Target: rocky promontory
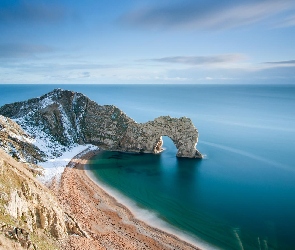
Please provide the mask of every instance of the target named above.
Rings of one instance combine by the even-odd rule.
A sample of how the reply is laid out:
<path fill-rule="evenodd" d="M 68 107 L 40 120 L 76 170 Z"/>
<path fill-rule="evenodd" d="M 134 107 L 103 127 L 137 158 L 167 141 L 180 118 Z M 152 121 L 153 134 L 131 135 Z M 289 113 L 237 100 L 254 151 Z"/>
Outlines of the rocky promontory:
<path fill-rule="evenodd" d="M 35 138 L 37 145 L 49 156 L 57 156 L 73 144 L 92 144 L 108 150 L 127 152 L 150 153 L 158 153 L 162 151 L 162 136 L 166 136 L 170 137 L 178 150 L 177 157 L 202 158 L 201 153 L 195 148 L 198 141 L 198 131 L 195 127 L 190 119 L 185 117 L 177 118 L 172 118 L 168 116 L 162 116 L 146 123 L 137 123 L 118 108 L 112 105 L 100 105 L 80 93 L 58 89 L 55 90 L 38 98 L 31 99 L 27 101 L 14 103 L 5 105 L 0 108 L 0 114 L 10 118 L 17 122 L 26 131 Z"/>

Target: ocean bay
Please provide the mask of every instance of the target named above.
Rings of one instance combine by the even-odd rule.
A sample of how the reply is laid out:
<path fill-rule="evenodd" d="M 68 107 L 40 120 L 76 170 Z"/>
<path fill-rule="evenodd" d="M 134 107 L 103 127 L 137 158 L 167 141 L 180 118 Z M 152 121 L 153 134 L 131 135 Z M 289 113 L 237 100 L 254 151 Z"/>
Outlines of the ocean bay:
<path fill-rule="evenodd" d="M 176 159 L 175 155 L 176 149 L 169 138 L 164 138 L 165 151 L 160 155 L 134 155 L 111 152 L 106 152 L 93 160 L 98 164 L 91 164 L 99 179 L 135 201 L 138 205 L 154 212 L 163 220 L 217 247 L 231 249 L 255 249 L 292 249 L 295 245 L 292 233 L 295 225 L 294 210 L 295 173 L 293 156 L 295 145 L 295 90 L 294 86 L 264 85 L 237 86 L 225 85 L 114 85 L 61 85 L 57 87 L 81 92 L 101 104 L 114 104 L 138 122 L 145 122 L 161 115 L 176 117 L 186 116 L 192 119 L 200 134 L 197 148 L 207 157 L 203 160 Z M 5 103 L 35 97 L 53 89 L 55 85 L 23 85 L 22 96 L 17 95 L 19 85 L 1 85 L 1 93 L 12 93 L 5 96 Z"/>

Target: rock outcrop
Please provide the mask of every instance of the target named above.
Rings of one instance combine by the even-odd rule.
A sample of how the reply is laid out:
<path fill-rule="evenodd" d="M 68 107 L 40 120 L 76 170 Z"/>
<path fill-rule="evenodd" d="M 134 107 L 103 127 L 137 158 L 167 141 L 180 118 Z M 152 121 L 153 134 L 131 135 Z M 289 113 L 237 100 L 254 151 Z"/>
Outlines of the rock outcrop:
<path fill-rule="evenodd" d="M 5 105 L 0 108 L 0 114 L 11 118 L 21 125 L 28 133 L 34 137 L 42 150 L 47 148 L 46 152 L 48 156 L 57 156 L 62 151 L 76 143 L 80 144 L 89 143 L 108 150 L 128 152 L 149 153 L 158 153 L 162 151 L 162 136 L 168 136 L 171 138 L 178 150 L 177 157 L 202 158 L 202 156 L 196 148 L 198 140 L 198 132 L 190 119 L 185 117 L 177 118 L 172 118 L 168 116 L 163 116 L 146 123 L 137 123 L 116 107 L 112 105 L 99 105 L 82 94 L 65 90 L 57 89 L 49 93 L 40 97 L 23 102 L 19 102 Z"/>
<path fill-rule="evenodd" d="M 36 250 L 38 249 L 37 245 L 33 243 L 30 239 L 30 233 L 26 230 L 22 228 L 16 227 L 3 223 L 0 227 L 0 231 L 3 235 L 0 234 L 0 248 L 4 250 L 8 250 L 12 249 L 19 250 L 25 250 L 23 249 L 30 250 Z"/>
<path fill-rule="evenodd" d="M 46 156 L 38 147 L 34 145 L 34 139 L 27 134 L 17 123 L 10 119 L 6 117 L 0 115 L 0 147 L 7 153 L 11 156 L 18 161 L 25 163 L 28 169 L 35 174 L 40 174 L 40 168 L 36 164 L 41 161 L 43 161 Z"/>
<path fill-rule="evenodd" d="M 75 220 L 69 214 L 65 213 L 55 196 L 44 186 L 35 179 L 31 173 L 26 168 L 24 163 L 18 162 L 1 149 L 0 150 L 0 238 L 0 244 L 3 235 L 13 240 L 25 249 L 57 249 L 56 240 L 68 238 L 68 235 L 75 234 L 83 237 L 87 236 Z M 48 247 L 39 247 L 43 244 Z M 15 247 L 7 248 L 8 249 L 16 249 Z M 34 238 L 30 241 L 30 235 Z M 8 245 L 13 246 L 7 242 Z"/>

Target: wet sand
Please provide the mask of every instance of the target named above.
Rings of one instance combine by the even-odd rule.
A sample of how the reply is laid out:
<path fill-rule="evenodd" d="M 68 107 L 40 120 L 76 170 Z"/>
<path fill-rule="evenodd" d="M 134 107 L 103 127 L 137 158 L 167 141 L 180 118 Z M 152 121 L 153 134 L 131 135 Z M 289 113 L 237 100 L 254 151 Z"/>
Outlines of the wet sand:
<path fill-rule="evenodd" d="M 78 158 L 74 157 L 65 169 L 59 182 L 54 181 L 50 187 L 57 196 L 65 211 L 67 213 L 76 220 L 79 226 L 85 233 L 86 237 L 72 235 L 67 239 L 61 242 L 64 249 L 79 249 L 84 250 L 91 249 L 131 249 L 135 250 L 140 249 L 201 249 L 191 244 L 186 242 L 171 234 L 150 226 L 143 222 L 135 218 L 128 208 L 119 203 L 88 176 L 84 168 L 90 158 L 99 153 L 99 150 L 86 153 Z"/>

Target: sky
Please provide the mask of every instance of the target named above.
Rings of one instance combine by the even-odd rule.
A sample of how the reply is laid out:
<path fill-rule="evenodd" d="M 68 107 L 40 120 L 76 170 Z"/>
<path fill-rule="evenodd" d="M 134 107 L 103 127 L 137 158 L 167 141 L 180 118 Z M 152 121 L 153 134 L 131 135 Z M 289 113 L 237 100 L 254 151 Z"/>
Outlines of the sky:
<path fill-rule="evenodd" d="M 119 84 L 123 83 L 140 84 L 181 84 L 217 84 L 221 83 L 244 84 L 295 84 L 295 0 L 171 0 L 126 0 L 122 1 L 106 0 L 85 0 L 81 1 L 59 0 L 0 0 L 0 84 L 24 83 L 75 84 Z"/>

